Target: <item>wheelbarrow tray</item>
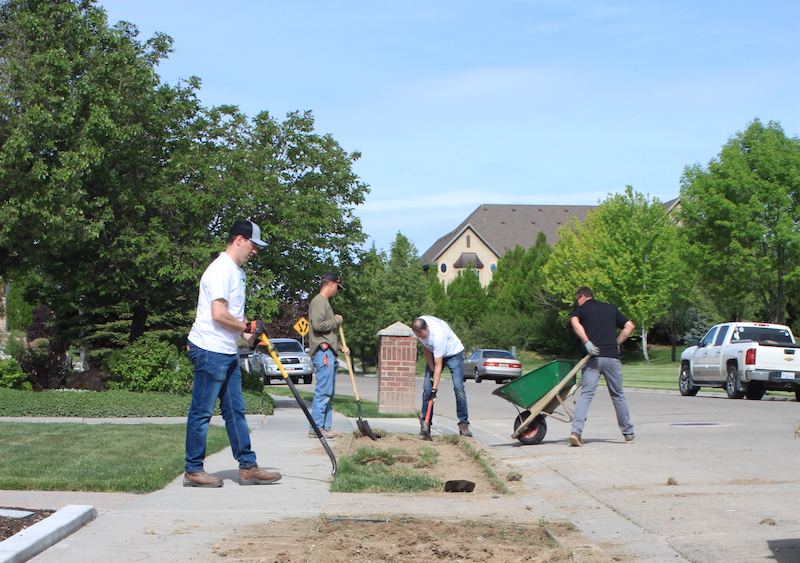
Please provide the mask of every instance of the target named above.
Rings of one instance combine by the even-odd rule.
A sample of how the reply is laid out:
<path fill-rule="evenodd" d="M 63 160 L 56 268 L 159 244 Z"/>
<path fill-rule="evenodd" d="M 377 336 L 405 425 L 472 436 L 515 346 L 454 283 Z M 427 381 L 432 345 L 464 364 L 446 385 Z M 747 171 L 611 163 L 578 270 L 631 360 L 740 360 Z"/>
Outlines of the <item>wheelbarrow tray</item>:
<path fill-rule="evenodd" d="M 524 409 L 529 409 L 563 382 L 557 394 L 563 397 L 569 393 L 576 380 L 576 373 L 570 374 L 578 361 L 558 359 L 527 373 L 513 381 L 498 388 L 492 393 L 513 403 Z M 538 410 L 550 413 L 558 407 L 560 402 L 554 393 L 553 398 Z M 563 381 L 566 376 L 570 376 L 568 381 Z"/>

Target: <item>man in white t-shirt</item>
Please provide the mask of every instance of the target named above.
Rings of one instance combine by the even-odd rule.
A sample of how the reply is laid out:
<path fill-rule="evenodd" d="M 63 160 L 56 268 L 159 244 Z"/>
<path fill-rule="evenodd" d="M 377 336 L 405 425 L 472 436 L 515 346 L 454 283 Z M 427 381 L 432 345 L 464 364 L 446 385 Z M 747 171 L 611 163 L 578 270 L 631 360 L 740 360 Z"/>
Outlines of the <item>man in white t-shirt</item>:
<path fill-rule="evenodd" d="M 239 463 L 239 485 L 267 484 L 279 481 L 281 473 L 267 471 L 257 466 L 255 453 L 251 449 L 250 435 L 245 415 L 245 406 L 238 360 L 237 343 L 240 336 L 252 343 L 265 330 L 262 321 L 248 322 L 245 316 L 245 273 L 241 266 L 255 255 L 259 246 L 265 246 L 258 225 L 250 221 L 237 221 L 230 230 L 226 249 L 207 268 L 201 277 L 196 317 L 188 338 L 189 355 L 194 367 L 194 380 L 191 405 L 187 420 L 185 474 L 183 483 L 185 487 L 222 487 L 223 480 L 204 471 L 203 463 L 206 453 L 206 441 L 209 422 L 218 398 L 234 457 Z"/>
<path fill-rule="evenodd" d="M 460 340 L 445 321 L 432 316 L 425 315 L 414 320 L 412 324 L 412 330 L 422 344 L 424 354 L 426 358 L 426 368 L 423 394 L 422 423 L 421 434 L 430 436 L 430 420 L 425 422 L 430 398 L 436 396 L 440 381 L 442 371 L 446 365 L 450 370 L 455 394 L 459 431 L 462 436 L 472 436 L 469 427 L 467 399 L 464 385 L 463 356 L 464 347 Z"/>

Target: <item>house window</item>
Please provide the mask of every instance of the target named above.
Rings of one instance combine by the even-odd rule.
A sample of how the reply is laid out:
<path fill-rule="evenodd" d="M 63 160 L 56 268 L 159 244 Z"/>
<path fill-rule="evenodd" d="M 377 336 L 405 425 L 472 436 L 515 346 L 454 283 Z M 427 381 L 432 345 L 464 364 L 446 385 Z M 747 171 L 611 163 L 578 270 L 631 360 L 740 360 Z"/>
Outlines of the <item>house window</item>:
<path fill-rule="evenodd" d="M 490 265 L 490 269 L 493 274 L 494 274 L 495 270 L 496 272 L 497 265 L 494 263 Z"/>
<path fill-rule="evenodd" d="M 447 267 L 445 263 L 442 263 L 440 267 L 440 269 L 443 274 L 446 273 L 447 269 Z"/>
<path fill-rule="evenodd" d="M 470 235 L 467 235 L 466 238 L 466 247 L 469 248 L 470 248 L 471 244 L 471 239 Z"/>

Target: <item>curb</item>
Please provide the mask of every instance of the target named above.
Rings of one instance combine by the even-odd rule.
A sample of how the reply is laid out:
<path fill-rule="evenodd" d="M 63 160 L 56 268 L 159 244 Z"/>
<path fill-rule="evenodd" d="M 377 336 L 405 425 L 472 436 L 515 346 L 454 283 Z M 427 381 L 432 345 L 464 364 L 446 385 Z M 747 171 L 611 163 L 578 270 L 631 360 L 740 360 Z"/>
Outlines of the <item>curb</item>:
<path fill-rule="evenodd" d="M 97 510 L 91 505 L 67 505 L 47 518 L 23 530 L 0 543 L 0 563 L 22 563 L 34 557 L 76 531 L 84 525 L 97 517 Z"/>

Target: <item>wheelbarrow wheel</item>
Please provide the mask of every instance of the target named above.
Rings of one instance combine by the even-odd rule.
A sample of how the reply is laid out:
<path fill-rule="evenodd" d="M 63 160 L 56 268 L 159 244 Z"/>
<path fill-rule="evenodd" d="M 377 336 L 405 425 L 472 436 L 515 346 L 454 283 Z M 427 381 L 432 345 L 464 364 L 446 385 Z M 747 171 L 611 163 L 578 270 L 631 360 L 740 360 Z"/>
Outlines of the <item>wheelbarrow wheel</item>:
<path fill-rule="evenodd" d="M 535 445 L 540 443 L 546 435 L 547 429 L 547 425 L 544 414 L 539 414 L 519 435 L 517 438 L 523 445 Z M 516 432 L 519 427 L 530 415 L 530 411 L 526 410 L 518 415 L 514 422 L 514 431 Z"/>

